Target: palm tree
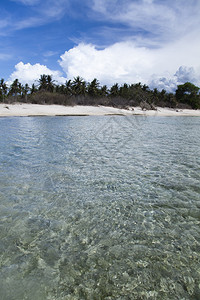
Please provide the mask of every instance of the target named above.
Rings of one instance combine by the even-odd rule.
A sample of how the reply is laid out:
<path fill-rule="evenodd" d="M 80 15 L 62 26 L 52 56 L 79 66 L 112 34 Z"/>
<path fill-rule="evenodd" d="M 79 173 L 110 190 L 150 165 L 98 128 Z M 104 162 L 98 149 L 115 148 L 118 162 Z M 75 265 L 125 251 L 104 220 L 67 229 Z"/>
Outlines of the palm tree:
<path fill-rule="evenodd" d="M 44 74 L 40 76 L 39 83 L 39 90 L 47 91 L 52 92 L 54 91 L 54 84 L 52 78 L 52 76 L 50 75 L 46 75 Z"/>
<path fill-rule="evenodd" d="M 31 94 L 35 93 L 37 90 L 36 86 L 34 85 L 36 84 L 32 84 L 32 86 L 30 90 Z"/>
<path fill-rule="evenodd" d="M 142 90 L 145 91 L 149 91 L 149 87 L 145 84 L 142 86 Z"/>
<path fill-rule="evenodd" d="M 20 84 L 18 79 L 15 79 L 11 85 L 10 87 L 9 94 L 15 97 L 15 102 L 17 99 L 18 94 L 21 94 L 21 82 Z"/>
<path fill-rule="evenodd" d="M 79 76 L 78 76 L 75 78 L 74 79 L 71 85 L 72 87 L 72 93 L 76 96 L 81 95 L 85 96 L 86 92 L 86 82 Z"/>
<path fill-rule="evenodd" d="M 21 83 L 19 81 L 18 87 L 18 91 L 19 95 L 23 96 L 22 95 L 23 91 L 23 87 Z"/>
<path fill-rule="evenodd" d="M 72 91 L 72 84 L 71 80 L 67 80 L 69 81 L 66 81 L 65 86 L 65 92 L 66 94 L 71 96 L 73 92 Z"/>
<path fill-rule="evenodd" d="M 90 83 L 89 83 L 87 88 L 88 94 L 92 97 L 96 97 L 100 95 L 100 93 L 99 86 L 100 86 L 99 82 L 96 78 Z"/>
<path fill-rule="evenodd" d="M 30 89 L 27 83 L 26 82 L 25 86 L 22 86 L 22 98 L 25 97 L 25 102 L 27 102 L 27 95 L 30 90 Z"/>
<path fill-rule="evenodd" d="M 122 87 L 121 85 L 119 92 L 120 96 L 126 99 L 130 98 L 129 97 L 130 92 L 129 94 L 129 88 L 128 84 L 124 83 Z"/>
<path fill-rule="evenodd" d="M 100 90 L 100 94 L 102 97 L 106 97 L 107 96 L 109 92 L 108 93 L 108 89 L 106 85 L 103 85 Z"/>
<path fill-rule="evenodd" d="M 47 90 L 47 75 L 44 74 L 40 76 L 39 83 L 39 90 Z"/>
<path fill-rule="evenodd" d="M 47 75 L 47 91 L 51 92 L 51 94 L 54 90 L 54 81 L 52 80 L 52 76 L 51 75 Z"/>
<path fill-rule="evenodd" d="M 7 95 L 8 88 L 3 78 L 0 80 L 0 94 L 2 97 L 3 102 L 5 100 L 5 96 Z"/>
<path fill-rule="evenodd" d="M 110 89 L 110 96 L 113 97 L 119 96 L 119 87 L 118 83 L 114 84 Z"/>

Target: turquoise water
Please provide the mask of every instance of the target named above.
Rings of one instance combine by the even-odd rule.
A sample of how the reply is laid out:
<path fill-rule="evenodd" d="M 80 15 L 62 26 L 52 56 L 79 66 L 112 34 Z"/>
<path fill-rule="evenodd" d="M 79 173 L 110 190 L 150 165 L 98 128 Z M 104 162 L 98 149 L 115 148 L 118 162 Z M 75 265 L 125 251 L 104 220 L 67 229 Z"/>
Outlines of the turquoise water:
<path fill-rule="evenodd" d="M 94 300 L 107 299 L 121 300 L 136 299 L 200 299 L 200 118 L 183 117 L 98 116 L 94 117 L 20 117 L 0 119 L 0 300 L 85 299 Z"/>

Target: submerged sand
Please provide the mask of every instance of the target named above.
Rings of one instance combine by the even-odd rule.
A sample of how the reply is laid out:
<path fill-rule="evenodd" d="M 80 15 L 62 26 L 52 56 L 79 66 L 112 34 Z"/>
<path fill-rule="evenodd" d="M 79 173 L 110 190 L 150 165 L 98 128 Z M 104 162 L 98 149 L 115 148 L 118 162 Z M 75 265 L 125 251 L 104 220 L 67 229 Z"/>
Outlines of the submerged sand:
<path fill-rule="evenodd" d="M 135 115 L 158 116 L 200 116 L 200 110 L 181 109 L 177 109 L 163 108 L 158 107 L 156 111 L 152 110 L 144 111 L 139 107 L 130 108 L 130 110 L 120 109 L 111 107 L 99 106 L 79 106 L 81 105 L 73 106 L 51 105 L 28 104 L 26 103 L 16 103 L 14 104 L 0 104 L 0 117 L 13 116 L 84 116 L 107 115 Z"/>

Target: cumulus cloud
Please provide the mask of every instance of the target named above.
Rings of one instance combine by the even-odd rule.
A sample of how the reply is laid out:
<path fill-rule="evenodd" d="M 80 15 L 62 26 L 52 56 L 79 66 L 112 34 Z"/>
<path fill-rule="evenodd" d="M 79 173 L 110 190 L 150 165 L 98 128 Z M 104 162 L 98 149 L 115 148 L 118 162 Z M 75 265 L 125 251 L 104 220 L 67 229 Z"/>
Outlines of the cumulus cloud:
<path fill-rule="evenodd" d="M 53 80 L 54 80 L 60 84 L 61 84 L 65 83 L 66 79 L 67 78 L 62 77 L 59 71 L 50 70 L 47 66 L 39 64 L 39 63 L 32 65 L 29 63 L 25 64 L 22 62 L 20 62 L 15 66 L 15 70 L 11 75 L 8 80 L 8 84 L 12 83 L 15 79 L 17 79 L 23 84 L 27 83 L 30 85 L 39 83 L 38 82 L 39 77 L 40 79 L 40 75 L 46 74 L 47 75 L 52 75 Z"/>
<path fill-rule="evenodd" d="M 193 67 L 191 67 L 181 66 L 177 71 L 174 76 L 177 80 L 177 83 L 180 84 L 190 81 L 192 81 L 194 83 L 198 83 L 198 75 L 195 71 Z"/>
<path fill-rule="evenodd" d="M 68 78 L 72 78 L 79 75 L 88 81 L 97 78 L 104 84 L 110 85 L 116 82 L 121 83 L 125 82 L 130 83 L 141 82 L 149 85 L 152 87 L 158 85 L 159 89 L 165 88 L 170 91 L 174 89 L 176 85 L 185 81 L 191 81 L 200 84 L 200 78 L 198 70 L 200 65 L 196 58 L 199 56 L 196 54 L 200 52 L 200 44 L 197 40 L 196 43 L 189 38 L 166 46 L 162 48 L 155 48 L 139 47 L 131 41 L 127 42 L 121 42 L 107 47 L 102 50 L 97 48 L 91 44 L 80 44 L 61 55 L 60 65 L 66 73 Z M 191 42 L 193 46 L 191 48 Z"/>
<path fill-rule="evenodd" d="M 96 77 L 102 82 L 109 84 L 111 84 L 114 82 L 126 82 L 141 81 L 142 77 L 144 76 L 143 71 L 145 67 L 147 77 L 149 72 L 153 65 L 153 58 L 151 55 L 150 50 L 143 48 L 137 49 L 132 43 L 128 42 L 122 43 L 117 43 L 113 45 L 102 50 L 96 49 L 94 45 L 90 44 L 81 44 L 65 52 L 61 57 L 60 64 L 63 69 L 66 73 L 68 78 L 72 78 L 79 75 L 85 79 L 89 81 Z"/>
<path fill-rule="evenodd" d="M 191 82 L 196 85 L 200 87 L 200 70 L 196 70 L 192 67 L 181 66 L 174 74 L 170 74 L 169 73 L 167 77 L 161 77 L 154 75 L 148 85 L 152 88 L 156 88 L 155 87 L 159 90 L 165 89 L 169 92 L 174 92 L 176 89 L 178 85 L 183 84 L 186 82 Z"/>
<path fill-rule="evenodd" d="M 36 83 L 42 74 L 52 75 L 53 79 L 60 84 L 65 83 L 66 79 L 72 79 L 77 76 L 83 77 L 86 81 L 90 81 L 96 78 L 103 84 L 110 86 L 115 83 L 123 84 L 125 82 L 130 84 L 140 82 L 147 85 L 151 88 L 165 89 L 169 92 L 174 92 L 178 84 L 182 84 L 188 81 L 200 86 L 200 65 L 192 55 L 186 51 L 185 55 L 180 54 L 181 49 L 178 51 L 173 51 L 174 47 L 177 50 L 179 46 L 173 44 L 172 48 L 152 49 L 142 47 L 138 47 L 132 42 L 120 42 L 102 49 L 98 49 L 93 44 L 80 44 L 61 55 L 59 63 L 63 70 L 66 74 L 66 78 L 62 75 L 60 71 L 49 69 L 46 65 L 37 64 L 31 65 L 30 63 L 24 64 L 22 61 L 15 66 L 15 70 L 11 75 L 8 81 L 9 84 L 17 77 L 22 84 L 28 83 L 30 85 Z M 200 51 L 200 46 L 197 50 Z"/>
<path fill-rule="evenodd" d="M 177 86 L 177 78 L 175 76 L 163 77 L 159 77 L 154 75 L 149 83 L 149 87 L 152 89 L 155 88 L 160 91 L 162 90 L 166 90 L 168 92 L 174 92 L 176 90 Z"/>

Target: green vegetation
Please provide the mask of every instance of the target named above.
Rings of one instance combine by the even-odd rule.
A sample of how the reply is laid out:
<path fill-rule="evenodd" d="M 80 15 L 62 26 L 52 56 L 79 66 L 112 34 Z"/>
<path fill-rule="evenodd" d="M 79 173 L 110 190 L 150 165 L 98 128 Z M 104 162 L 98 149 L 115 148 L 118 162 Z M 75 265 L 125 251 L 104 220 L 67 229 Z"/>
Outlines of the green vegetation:
<path fill-rule="evenodd" d="M 52 80 L 52 76 L 43 74 L 41 75 L 37 85 L 33 84 L 30 88 L 27 83 L 23 86 L 18 79 L 15 79 L 12 84 L 8 87 L 3 78 L 0 81 L 0 101 L 6 103 L 20 102 L 40 104 L 80 105 L 101 105 L 125 108 L 136 106 L 140 106 L 144 109 L 155 109 L 155 106 L 175 108 L 185 108 L 200 109 L 200 96 L 199 92 L 200 88 L 189 82 L 178 86 L 175 94 L 166 92 L 165 90 L 159 91 L 156 88 L 152 90 L 146 85 L 142 85 L 141 83 L 131 84 L 130 85 L 125 83 L 121 86 L 117 83 L 113 84 L 109 89 L 106 85 L 102 86 L 96 78 L 89 82 L 84 81 L 79 75 L 73 81 L 69 80 L 64 84 L 58 85 Z"/>
<path fill-rule="evenodd" d="M 200 88 L 189 82 L 186 82 L 186 83 L 182 85 L 178 85 L 176 92 L 176 97 L 177 101 L 190 105 L 193 109 L 197 109 L 200 108 L 200 96 L 198 93 Z"/>

